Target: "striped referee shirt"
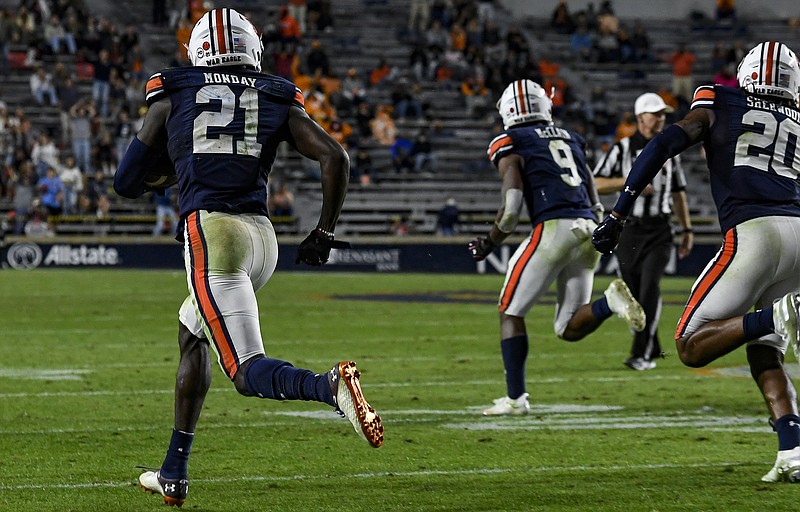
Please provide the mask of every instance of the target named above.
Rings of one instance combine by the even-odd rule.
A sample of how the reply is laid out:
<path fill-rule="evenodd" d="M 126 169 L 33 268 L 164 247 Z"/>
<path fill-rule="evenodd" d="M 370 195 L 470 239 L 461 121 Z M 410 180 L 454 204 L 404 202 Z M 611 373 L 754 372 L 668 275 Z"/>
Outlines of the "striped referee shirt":
<path fill-rule="evenodd" d="M 672 194 L 686 189 L 686 180 L 679 156 L 675 156 L 667 161 L 651 183 L 655 193 L 649 196 L 642 195 L 638 197 L 631 212 L 631 217 L 640 218 L 645 218 L 669 217 L 672 213 Z M 596 177 L 613 178 L 627 178 L 635 159 L 649 141 L 637 131 L 633 136 L 624 138 L 617 142 L 603 157 L 596 166 L 593 172 Z"/>

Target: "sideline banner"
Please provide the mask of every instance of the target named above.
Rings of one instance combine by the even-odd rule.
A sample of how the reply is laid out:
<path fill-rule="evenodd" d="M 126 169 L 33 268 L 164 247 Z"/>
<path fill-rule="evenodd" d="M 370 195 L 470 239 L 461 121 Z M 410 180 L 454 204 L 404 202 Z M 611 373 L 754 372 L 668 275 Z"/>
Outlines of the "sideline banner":
<path fill-rule="evenodd" d="M 464 243 L 355 243 L 351 249 L 332 250 L 329 262 L 320 268 L 294 264 L 298 243 L 281 244 L 277 269 L 285 271 L 396 272 L 504 274 L 515 245 L 502 245 L 485 261 L 476 263 L 471 258 Z M 183 269 L 183 246 L 178 242 L 152 243 L 120 242 L 106 243 L 63 243 L 20 240 L 0 249 L 0 266 L 5 269 L 25 270 L 39 268 L 126 268 Z M 667 270 L 667 275 L 698 276 L 719 249 L 717 245 L 695 245 L 690 256 L 683 260 L 677 260 L 675 248 Z M 601 259 L 597 272 L 603 274 L 615 274 L 618 266 L 614 257 Z"/>

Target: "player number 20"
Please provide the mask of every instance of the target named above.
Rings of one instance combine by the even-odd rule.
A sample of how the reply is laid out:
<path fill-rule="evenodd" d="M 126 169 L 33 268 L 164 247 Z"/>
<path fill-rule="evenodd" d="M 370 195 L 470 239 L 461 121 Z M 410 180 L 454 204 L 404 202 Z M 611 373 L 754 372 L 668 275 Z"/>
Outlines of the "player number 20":
<path fill-rule="evenodd" d="M 208 85 L 201 88 L 196 95 L 196 103 L 200 104 L 209 103 L 213 100 L 221 101 L 220 111 L 204 111 L 194 120 L 193 129 L 193 153 L 231 154 L 260 157 L 262 145 L 257 142 L 258 118 L 258 92 L 250 88 L 245 88 L 239 97 L 226 85 Z M 208 127 L 226 127 L 233 121 L 238 99 L 238 108 L 244 109 L 244 129 L 243 136 L 236 140 L 232 134 L 219 133 L 216 138 L 208 138 Z"/>
<path fill-rule="evenodd" d="M 743 134 L 738 138 L 736 148 L 734 166 L 748 166 L 766 172 L 774 171 L 778 175 L 793 179 L 797 179 L 800 168 L 800 155 L 798 155 L 797 146 L 800 141 L 800 126 L 787 117 L 779 122 L 773 114 L 762 111 L 750 110 L 742 117 L 742 124 L 752 130 Z"/>

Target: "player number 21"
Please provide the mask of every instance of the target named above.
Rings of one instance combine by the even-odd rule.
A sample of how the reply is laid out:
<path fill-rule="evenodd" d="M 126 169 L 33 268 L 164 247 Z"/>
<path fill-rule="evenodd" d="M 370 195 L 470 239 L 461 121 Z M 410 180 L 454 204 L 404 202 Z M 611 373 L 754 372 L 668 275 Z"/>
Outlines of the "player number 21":
<path fill-rule="evenodd" d="M 779 122 L 773 114 L 764 111 L 750 110 L 742 117 L 742 124 L 752 130 L 744 133 L 738 138 L 736 146 L 734 166 L 749 166 L 765 172 L 773 171 L 778 175 L 793 179 L 797 179 L 800 168 L 800 155 L 798 155 L 797 146 L 800 141 L 800 126 L 788 117 Z"/>
<path fill-rule="evenodd" d="M 234 120 L 235 110 L 237 106 L 237 97 L 228 85 L 208 85 L 201 88 L 196 95 L 196 103 L 200 104 L 209 103 L 213 100 L 221 101 L 220 111 L 204 111 L 194 120 L 193 129 L 193 153 L 231 154 L 260 157 L 262 145 L 257 142 L 258 118 L 258 91 L 246 87 L 238 98 L 238 107 L 244 109 L 244 127 L 243 138 L 235 141 L 233 134 L 219 133 L 216 138 L 208 138 L 208 127 L 226 127 Z"/>

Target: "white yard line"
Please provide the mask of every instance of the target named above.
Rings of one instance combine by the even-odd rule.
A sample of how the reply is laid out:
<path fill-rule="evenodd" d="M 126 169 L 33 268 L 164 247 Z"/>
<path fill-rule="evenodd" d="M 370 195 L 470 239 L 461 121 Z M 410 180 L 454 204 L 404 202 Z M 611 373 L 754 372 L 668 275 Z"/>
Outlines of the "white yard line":
<path fill-rule="evenodd" d="M 311 475 L 301 474 L 286 476 L 252 476 L 209 478 L 191 479 L 191 484 L 226 484 L 240 482 L 274 482 L 318 480 L 365 479 L 392 477 L 404 477 L 413 478 L 435 476 L 493 475 L 502 474 L 536 474 L 554 472 L 565 472 L 569 473 L 586 472 L 633 471 L 669 469 L 680 469 L 745 466 L 747 463 L 735 462 L 700 463 L 678 464 L 673 463 L 638 465 L 584 466 L 544 466 L 518 469 L 498 468 L 484 468 L 453 470 L 429 470 L 423 471 L 358 473 L 331 475 Z M 66 484 L 58 483 L 38 483 L 19 485 L 0 485 L 0 491 L 33 490 L 46 490 L 63 489 L 68 490 L 106 488 L 122 488 L 136 485 L 133 480 L 122 482 L 97 482 Z"/>

